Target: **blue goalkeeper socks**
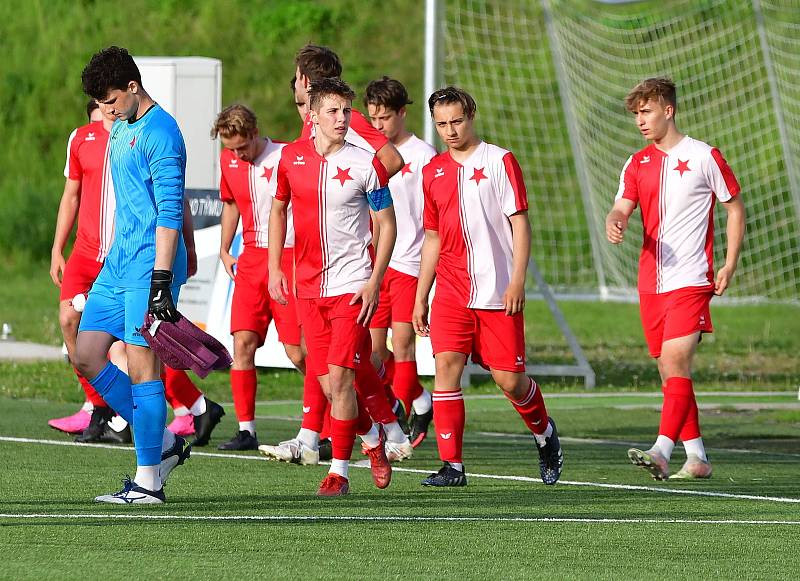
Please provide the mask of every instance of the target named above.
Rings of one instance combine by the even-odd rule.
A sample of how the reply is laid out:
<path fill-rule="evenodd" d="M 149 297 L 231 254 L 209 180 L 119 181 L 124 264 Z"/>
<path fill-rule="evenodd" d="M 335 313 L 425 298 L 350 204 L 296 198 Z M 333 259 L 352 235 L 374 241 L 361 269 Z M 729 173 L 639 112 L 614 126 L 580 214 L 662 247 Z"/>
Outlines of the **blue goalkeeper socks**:
<path fill-rule="evenodd" d="M 92 386 L 103 398 L 110 407 L 132 426 L 134 423 L 132 391 L 130 377 L 119 369 L 116 365 L 108 361 L 105 366 L 96 377 L 88 381 Z"/>
<path fill-rule="evenodd" d="M 138 466 L 151 466 L 161 464 L 162 441 L 167 414 L 164 386 L 161 380 L 156 380 L 132 385 L 133 403 L 133 414 L 134 420 L 132 424 Z"/>

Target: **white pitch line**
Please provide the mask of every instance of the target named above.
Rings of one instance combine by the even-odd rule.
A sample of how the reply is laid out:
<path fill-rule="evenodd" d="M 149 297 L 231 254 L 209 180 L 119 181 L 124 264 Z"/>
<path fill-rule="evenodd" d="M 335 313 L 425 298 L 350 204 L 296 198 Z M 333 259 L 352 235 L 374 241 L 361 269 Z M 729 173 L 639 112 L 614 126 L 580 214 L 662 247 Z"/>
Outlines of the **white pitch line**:
<path fill-rule="evenodd" d="M 560 485 L 589 487 L 616 490 L 638 491 L 680 495 L 743 500 L 751 500 L 795 504 L 800 504 L 800 498 L 779 497 L 741 494 L 655 486 L 632 485 L 581 481 L 559 480 Z M 0 442 L 25 443 L 82 447 L 90 447 L 107 449 L 131 451 L 135 448 L 101 444 L 83 444 L 53 440 L 22 438 L 0 436 Z M 468 477 L 472 478 L 520 482 L 541 483 L 541 479 L 523 476 L 475 473 L 469 472 Z M 198 452 L 192 451 L 192 456 L 196 456 L 232 460 L 242 460 L 269 461 L 261 456 Z M 393 466 L 393 472 L 420 474 L 430 474 L 432 469 L 416 469 Z M 351 462 L 351 466 L 357 468 L 370 468 L 367 460 Z"/>
<path fill-rule="evenodd" d="M 800 521 L 718 520 L 701 519 L 697 520 L 683 519 L 607 518 L 534 517 L 459 517 L 437 516 L 428 517 L 422 516 L 350 516 L 304 515 L 165 515 L 143 514 L 89 514 L 85 513 L 63 514 L 31 513 L 0 513 L 0 519 L 26 520 L 41 519 L 122 520 L 167 521 L 256 521 L 279 522 L 340 522 L 344 521 L 357 522 L 474 522 L 547 523 L 610 524 L 679 524 L 702 525 L 800 525 Z"/>

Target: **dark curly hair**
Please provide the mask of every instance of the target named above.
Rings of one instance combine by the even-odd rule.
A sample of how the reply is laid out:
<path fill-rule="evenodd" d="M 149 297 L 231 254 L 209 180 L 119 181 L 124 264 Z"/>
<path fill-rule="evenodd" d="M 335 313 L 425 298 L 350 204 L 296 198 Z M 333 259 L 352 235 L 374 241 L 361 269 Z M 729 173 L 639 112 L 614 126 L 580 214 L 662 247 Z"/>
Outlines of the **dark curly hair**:
<path fill-rule="evenodd" d="M 82 73 L 82 81 L 84 92 L 91 97 L 98 100 L 105 99 L 110 91 L 117 89 L 122 90 L 127 89 L 129 82 L 134 81 L 141 86 L 141 74 L 132 57 L 126 49 L 115 46 L 111 46 L 94 54 Z"/>

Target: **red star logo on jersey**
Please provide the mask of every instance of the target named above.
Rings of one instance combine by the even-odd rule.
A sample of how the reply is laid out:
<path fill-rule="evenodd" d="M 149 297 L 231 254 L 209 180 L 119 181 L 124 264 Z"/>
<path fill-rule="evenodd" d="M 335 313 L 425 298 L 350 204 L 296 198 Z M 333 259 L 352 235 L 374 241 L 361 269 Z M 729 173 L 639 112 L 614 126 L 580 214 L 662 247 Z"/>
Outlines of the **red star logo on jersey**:
<path fill-rule="evenodd" d="M 269 168 L 265 167 L 262 169 L 264 169 L 263 174 L 260 176 L 266 178 L 267 182 L 271 181 L 271 176 L 272 178 L 274 168 L 270 167 Z"/>
<path fill-rule="evenodd" d="M 132 140 L 129 144 L 131 148 L 133 148 L 135 144 L 136 140 L 136 136 L 134 136 Z"/>
<path fill-rule="evenodd" d="M 342 186 L 344 186 L 345 182 L 353 179 L 349 174 L 349 168 L 343 169 L 337 166 L 338 173 L 332 179 L 339 180 Z"/>
<path fill-rule="evenodd" d="M 479 185 L 481 180 L 484 179 L 488 179 L 486 175 L 482 172 L 484 168 L 474 168 L 474 172 L 472 177 L 468 179 L 470 179 L 475 181 L 477 185 Z"/>
<path fill-rule="evenodd" d="M 688 159 L 687 161 L 683 161 L 679 159 L 677 165 L 674 169 L 674 170 L 679 172 L 682 178 L 684 172 L 691 171 L 691 170 L 688 166 Z"/>
<path fill-rule="evenodd" d="M 401 170 L 401 174 L 404 175 L 409 173 L 413 173 L 411 169 L 411 165 L 410 163 L 406 163 Z"/>

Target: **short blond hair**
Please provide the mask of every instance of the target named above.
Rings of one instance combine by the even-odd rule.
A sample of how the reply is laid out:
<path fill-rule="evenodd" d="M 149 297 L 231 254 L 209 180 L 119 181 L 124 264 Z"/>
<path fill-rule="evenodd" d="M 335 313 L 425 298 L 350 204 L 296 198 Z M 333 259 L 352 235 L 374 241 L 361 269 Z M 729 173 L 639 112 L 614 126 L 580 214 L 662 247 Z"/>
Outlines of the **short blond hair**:
<path fill-rule="evenodd" d="M 224 109 L 218 116 L 212 128 L 211 133 L 212 138 L 217 138 L 218 135 L 227 139 L 238 135 L 246 138 L 251 137 L 258 132 L 257 123 L 257 118 L 254 112 L 244 105 L 238 104 L 234 104 Z"/>
<path fill-rule="evenodd" d="M 653 100 L 658 101 L 662 106 L 671 105 L 676 109 L 676 87 L 674 82 L 668 77 L 655 77 L 646 79 L 639 83 L 629 92 L 625 99 L 625 105 L 627 109 L 632 112 L 637 111 L 641 103 Z"/>

